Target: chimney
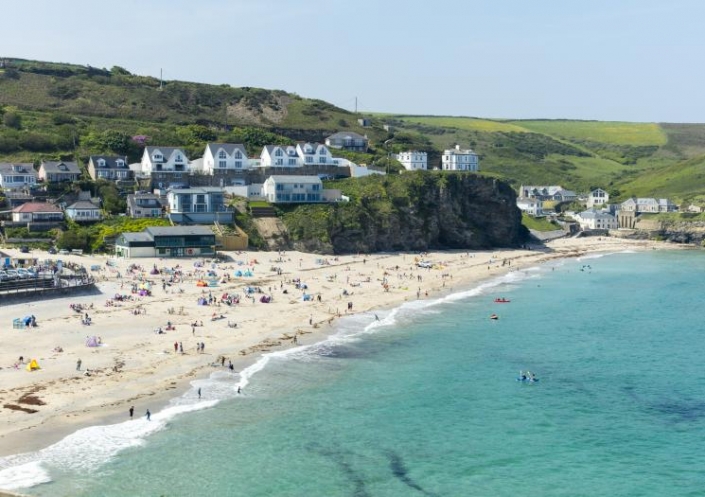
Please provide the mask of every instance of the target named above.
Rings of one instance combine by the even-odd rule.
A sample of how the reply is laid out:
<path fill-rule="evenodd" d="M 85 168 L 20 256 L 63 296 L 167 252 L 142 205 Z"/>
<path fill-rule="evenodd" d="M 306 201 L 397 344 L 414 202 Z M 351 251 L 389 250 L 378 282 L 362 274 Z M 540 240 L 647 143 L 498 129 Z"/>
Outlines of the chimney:
<path fill-rule="evenodd" d="M 455 148 L 458 152 L 460 150 L 460 146 L 461 145 L 457 144 L 456 143 Z"/>

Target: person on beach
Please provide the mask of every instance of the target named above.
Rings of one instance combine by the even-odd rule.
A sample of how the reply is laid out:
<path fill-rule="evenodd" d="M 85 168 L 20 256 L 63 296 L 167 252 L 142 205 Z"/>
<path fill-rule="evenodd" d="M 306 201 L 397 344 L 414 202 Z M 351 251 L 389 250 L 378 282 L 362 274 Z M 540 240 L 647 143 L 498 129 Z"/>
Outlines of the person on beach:
<path fill-rule="evenodd" d="M 201 388 L 199 387 L 197 392 L 199 400 L 200 398 L 201 400 Z"/>
<path fill-rule="evenodd" d="M 80 358 L 77 361 L 76 366 L 76 370 L 79 371 L 81 370 L 81 366 L 82 362 Z"/>
<path fill-rule="evenodd" d="M 146 417 L 147 421 L 150 421 L 151 419 L 151 414 L 149 409 L 147 409 L 146 412 Z"/>
<path fill-rule="evenodd" d="M 130 419 L 132 419 L 134 414 L 134 406 L 131 406 L 129 409 L 129 415 Z"/>

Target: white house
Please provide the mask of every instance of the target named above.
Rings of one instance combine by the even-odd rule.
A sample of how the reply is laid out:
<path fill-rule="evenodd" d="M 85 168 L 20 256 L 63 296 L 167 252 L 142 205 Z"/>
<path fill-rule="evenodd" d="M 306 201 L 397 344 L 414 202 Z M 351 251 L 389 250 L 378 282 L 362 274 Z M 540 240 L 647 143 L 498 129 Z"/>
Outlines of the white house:
<path fill-rule="evenodd" d="M 92 179 L 96 180 L 100 179 L 111 180 L 129 180 L 132 176 L 132 172 L 129 167 L 128 161 L 126 156 L 90 156 L 87 168 L 88 172 Z"/>
<path fill-rule="evenodd" d="M 333 158 L 329 150 L 325 145 L 317 143 L 310 143 L 306 142 L 297 144 L 296 149 L 298 155 L 303 165 L 334 165 Z"/>
<path fill-rule="evenodd" d="M 196 224 L 209 224 L 215 221 L 223 223 L 232 223 L 234 216 L 233 210 L 226 203 L 224 189 L 215 187 L 197 187 L 199 188 L 171 189 L 167 194 L 167 200 L 169 208 L 168 218 L 175 223 Z"/>
<path fill-rule="evenodd" d="M 54 204 L 43 202 L 28 202 L 16 207 L 12 211 L 12 222 L 32 222 L 36 223 L 43 222 L 61 222 L 64 218 L 64 214 L 60 207 Z"/>
<path fill-rule="evenodd" d="M 535 198 L 518 197 L 516 202 L 517 206 L 521 211 L 525 212 L 530 215 L 534 216 L 538 216 L 543 214 L 543 202 L 541 199 Z"/>
<path fill-rule="evenodd" d="M 272 175 L 264 183 L 262 187 L 262 195 L 271 203 L 314 203 L 323 201 L 323 188 L 321 179 L 317 176 Z"/>
<path fill-rule="evenodd" d="M 188 172 L 189 160 L 186 154 L 180 148 L 170 147 L 147 146 L 144 150 L 141 162 L 141 169 L 144 174 L 160 173 L 181 174 Z"/>
<path fill-rule="evenodd" d="M 616 217 L 606 212 L 600 211 L 593 208 L 574 215 L 582 230 L 607 229 L 618 229 L 618 222 Z"/>
<path fill-rule="evenodd" d="M 260 167 L 301 167 L 302 163 L 295 146 L 287 145 L 267 145 L 262 149 Z"/>
<path fill-rule="evenodd" d="M 79 201 L 74 203 L 66 208 L 66 216 L 75 221 L 81 222 L 98 221 L 102 218 L 100 207 L 89 201 Z"/>
<path fill-rule="evenodd" d="M 405 169 L 410 171 L 415 170 L 427 170 L 427 154 L 428 153 L 414 150 L 412 151 L 405 151 L 394 155 L 395 159 L 400 162 Z"/>
<path fill-rule="evenodd" d="M 450 149 L 444 150 L 442 157 L 442 170 L 457 171 L 466 171 L 477 172 L 479 169 L 479 162 L 477 154 L 472 149 L 461 149 L 459 145 L 456 145 L 454 149 Z"/>
<path fill-rule="evenodd" d="M 203 158 L 203 164 L 202 168 L 204 173 L 212 175 L 219 172 L 235 171 L 249 169 L 250 166 L 245 147 L 241 144 L 209 143 L 206 146 Z"/>
<path fill-rule="evenodd" d="M 603 205 L 609 202 L 609 194 L 605 191 L 599 188 L 597 188 L 589 193 L 587 200 L 587 207 L 590 208 L 598 206 Z"/>
<path fill-rule="evenodd" d="M 36 185 L 37 179 L 37 175 L 32 163 L 0 163 L 0 187 L 7 190 L 20 189 L 26 187 L 32 187 Z"/>

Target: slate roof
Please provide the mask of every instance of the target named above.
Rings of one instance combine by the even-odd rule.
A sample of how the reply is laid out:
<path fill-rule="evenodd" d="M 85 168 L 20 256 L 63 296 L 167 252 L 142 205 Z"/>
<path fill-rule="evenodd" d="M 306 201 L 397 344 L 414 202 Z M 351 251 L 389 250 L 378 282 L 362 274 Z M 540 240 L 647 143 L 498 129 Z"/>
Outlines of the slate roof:
<path fill-rule="evenodd" d="M 43 167 L 45 172 L 54 174 L 59 173 L 67 174 L 70 173 L 77 174 L 81 174 L 81 171 L 79 167 L 76 162 L 65 162 L 47 161 L 43 161 L 41 167 Z"/>
<path fill-rule="evenodd" d="M 89 157 L 89 164 L 92 163 L 95 168 L 106 169 L 129 169 L 128 161 L 126 156 L 111 156 L 95 155 Z M 99 166 L 99 160 L 102 159 L 105 161 L 105 166 Z M 117 160 L 122 160 L 123 162 L 122 166 L 118 165 Z"/>
<path fill-rule="evenodd" d="M 36 176 L 36 171 L 35 171 L 32 163 L 0 163 L 0 174 L 30 174 Z M 20 171 L 16 171 L 12 168 L 16 166 L 20 166 L 22 170 Z"/>
<path fill-rule="evenodd" d="M 211 153 L 213 157 L 217 158 L 217 154 L 218 150 L 222 148 L 228 155 L 232 156 L 237 149 L 242 153 L 243 157 L 247 157 L 247 153 L 244 145 L 240 144 L 216 143 L 208 143 L 206 147 Z"/>
<path fill-rule="evenodd" d="M 172 156 L 175 151 L 179 151 L 183 156 L 185 160 L 188 160 L 188 157 L 182 149 L 178 147 L 154 146 L 145 146 L 145 151 L 148 155 L 151 162 L 152 156 L 154 151 L 158 150 L 162 153 L 165 163 Z"/>
<path fill-rule="evenodd" d="M 101 208 L 89 201 L 79 201 L 74 203 L 67 207 L 67 209 L 88 209 L 95 210 L 95 209 L 99 210 Z"/>
<path fill-rule="evenodd" d="M 363 141 L 367 141 L 367 138 L 355 132 L 349 131 L 342 131 L 333 134 L 327 137 L 328 140 L 342 139 L 346 139 L 346 138 Z"/>

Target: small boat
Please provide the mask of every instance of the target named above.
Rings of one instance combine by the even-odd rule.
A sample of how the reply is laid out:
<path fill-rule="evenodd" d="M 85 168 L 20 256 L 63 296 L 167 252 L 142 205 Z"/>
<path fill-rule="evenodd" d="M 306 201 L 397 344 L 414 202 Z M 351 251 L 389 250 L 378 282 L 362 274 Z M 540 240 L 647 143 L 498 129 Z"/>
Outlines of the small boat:
<path fill-rule="evenodd" d="M 496 314 L 492 314 L 490 317 L 491 320 L 498 320 L 499 318 L 500 317 Z"/>
<path fill-rule="evenodd" d="M 497 298 L 493 300 L 495 301 L 493 302 L 498 303 L 510 303 L 511 301 L 511 300 L 504 298 Z"/>

